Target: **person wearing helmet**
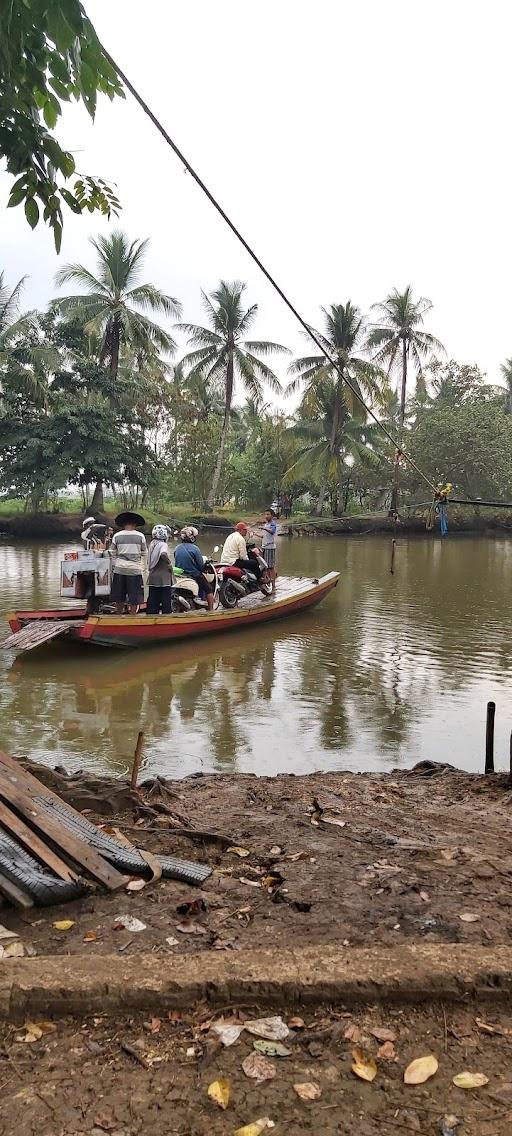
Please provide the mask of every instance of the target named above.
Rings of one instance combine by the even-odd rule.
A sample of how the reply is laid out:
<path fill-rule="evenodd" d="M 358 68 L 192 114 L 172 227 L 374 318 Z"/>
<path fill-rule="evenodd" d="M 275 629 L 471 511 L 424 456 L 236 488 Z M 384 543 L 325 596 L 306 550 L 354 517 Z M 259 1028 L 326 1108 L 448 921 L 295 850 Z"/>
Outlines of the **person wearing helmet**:
<path fill-rule="evenodd" d="M 255 559 L 249 559 L 246 542 L 246 538 L 249 530 L 248 526 L 245 522 L 241 521 L 237 523 L 234 531 L 227 538 L 224 544 L 221 555 L 221 563 L 227 565 L 233 565 L 246 571 L 250 571 L 259 579 L 262 570 Z"/>
<path fill-rule="evenodd" d="M 157 524 L 152 530 L 152 538 L 148 552 L 148 598 L 146 606 L 146 615 L 171 614 L 172 563 L 171 555 L 168 545 L 168 530 L 165 525 Z"/>
<path fill-rule="evenodd" d="M 209 611 L 213 610 L 214 600 L 212 586 L 203 574 L 204 557 L 195 543 L 198 535 L 198 530 L 193 526 L 184 526 L 180 533 L 181 543 L 177 545 L 174 554 L 175 565 L 198 583 L 200 591 L 205 597 Z"/>

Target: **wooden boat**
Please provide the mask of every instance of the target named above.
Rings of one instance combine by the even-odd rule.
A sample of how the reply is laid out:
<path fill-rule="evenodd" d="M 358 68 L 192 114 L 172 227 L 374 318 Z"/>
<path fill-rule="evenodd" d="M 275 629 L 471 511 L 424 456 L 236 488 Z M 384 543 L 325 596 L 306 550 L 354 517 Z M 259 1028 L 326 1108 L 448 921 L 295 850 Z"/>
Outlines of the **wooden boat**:
<path fill-rule="evenodd" d="M 12 633 L 1 645 L 21 651 L 29 651 L 58 638 L 83 644 L 116 647 L 143 647 L 201 635 L 237 629 L 295 614 L 318 604 L 338 583 L 340 573 L 332 572 L 319 579 L 284 577 L 278 579 L 275 595 L 265 598 L 259 593 L 243 598 L 234 610 L 219 608 L 213 612 L 199 611 L 174 615 L 149 616 L 145 615 L 88 615 L 84 608 L 31 611 L 15 611 L 7 616 Z"/>

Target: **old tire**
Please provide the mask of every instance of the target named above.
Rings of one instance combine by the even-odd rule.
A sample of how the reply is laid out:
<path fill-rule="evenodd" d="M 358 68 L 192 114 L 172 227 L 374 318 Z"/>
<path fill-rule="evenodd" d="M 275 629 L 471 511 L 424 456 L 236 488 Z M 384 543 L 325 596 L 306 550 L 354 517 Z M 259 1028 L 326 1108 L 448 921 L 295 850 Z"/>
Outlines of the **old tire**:
<path fill-rule="evenodd" d="M 233 586 L 233 585 L 229 579 L 221 584 L 219 595 L 220 604 L 227 609 L 233 609 L 237 606 L 239 598 L 239 594 Z"/>

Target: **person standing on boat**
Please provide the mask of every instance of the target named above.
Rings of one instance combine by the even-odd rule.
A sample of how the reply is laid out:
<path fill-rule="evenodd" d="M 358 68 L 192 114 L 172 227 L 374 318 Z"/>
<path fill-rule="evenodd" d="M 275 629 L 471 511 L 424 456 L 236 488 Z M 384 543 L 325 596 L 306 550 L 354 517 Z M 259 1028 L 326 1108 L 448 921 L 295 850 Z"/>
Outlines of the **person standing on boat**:
<path fill-rule="evenodd" d="M 148 555 L 148 581 L 149 589 L 146 607 L 146 615 L 171 614 L 172 560 L 168 545 L 168 531 L 166 525 L 156 525 L 152 531 L 152 540 L 149 546 Z"/>
<path fill-rule="evenodd" d="M 234 532 L 227 537 L 222 550 L 221 557 L 221 563 L 227 565 L 233 565 L 239 568 L 252 573 L 259 579 L 262 571 L 256 559 L 249 558 L 247 549 L 246 538 L 249 530 L 247 524 L 241 521 L 236 524 Z"/>
<path fill-rule="evenodd" d="M 177 545 L 174 554 L 175 565 L 198 583 L 200 592 L 206 599 L 208 610 L 212 611 L 214 604 L 213 588 L 203 573 L 204 557 L 195 542 L 199 531 L 193 526 L 186 526 L 180 531 L 181 544 Z"/>
<path fill-rule="evenodd" d="M 276 517 L 274 509 L 270 507 L 265 511 L 265 521 L 263 527 L 262 549 L 263 557 L 267 564 L 268 568 L 268 576 L 272 582 L 273 589 L 275 592 L 276 567 L 276 540 L 277 528 Z"/>
<path fill-rule="evenodd" d="M 118 515 L 115 520 L 121 528 L 112 538 L 111 551 L 113 562 L 113 576 L 111 594 L 111 601 L 116 604 L 117 614 L 123 614 L 125 603 L 127 603 L 129 614 L 136 615 L 144 597 L 144 576 L 147 566 L 147 547 L 144 534 L 137 530 L 145 526 L 145 519 L 137 513 L 127 511 Z"/>

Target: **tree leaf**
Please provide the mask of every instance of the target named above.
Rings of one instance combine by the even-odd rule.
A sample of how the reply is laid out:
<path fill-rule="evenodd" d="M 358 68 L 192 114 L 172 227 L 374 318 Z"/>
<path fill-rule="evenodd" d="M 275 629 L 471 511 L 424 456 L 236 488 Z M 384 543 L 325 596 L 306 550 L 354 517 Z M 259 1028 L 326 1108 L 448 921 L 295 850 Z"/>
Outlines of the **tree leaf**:
<path fill-rule="evenodd" d="M 395 1042 L 397 1039 L 396 1031 L 383 1027 L 379 1027 L 368 1032 L 379 1042 Z"/>
<path fill-rule="evenodd" d="M 209 1084 L 207 1092 L 208 1097 L 222 1109 L 226 1110 L 230 1101 L 231 1091 L 231 1082 L 226 1078 L 221 1078 Z"/>
<path fill-rule="evenodd" d="M 396 1053 L 393 1042 L 389 1041 L 386 1041 L 379 1047 L 377 1055 L 380 1059 L 387 1060 L 395 1060 L 396 1056 Z"/>
<path fill-rule="evenodd" d="M 255 1052 L 251 1052 L 242 1063 L 242 1068 L 246 1076 L 260 1082 L 273 1079 L 276 1074 L 276 1067 L 264 1056 Z"/>
<path fill-rule="evenodd" d="M 466 1090 L 482 1087 L 489 1083 L 489 1079 L 485 1074 L 476 1072 L 464 1071 L 453 1077 L 453 1084 L 457 1087 Z"/>
<path fill-rule="evenodd" d="M 281 1042 L 272 1041 L 264 1039 L 258 1039 L 253 1042 L 254 1049 L 267 1056 L 286 1057 L 291 1056 L 292 1050 L 285 1046 Z"/>
<path fill-rule="evenodd" d="M 438 1069 L 438 1061 L 434 1055 L 426 1055 L 413 1060 L 407 1067 L 404 1073 L 404 1084 L 415 1085 L 422 1084 L 435 1075 Z"/>
<path fill-rule="evenodd" d="M 293 1088 L 299 1098 L 304 1101 L 314 1101 L 320 1099 L 321 1095 L 321 1088 L 319 1084 L 312 1082 L 294 1083 Z"/>
<path fill-rule="evenodd" d="M 75 921 L 70 919 L 63 919 L 65 920 L 60 920 L 53 923 L 54 928 L 60 931 L 67 931 L 71 929 L 75 925 Z"/>
<path fill-rule="evenodd" d="M 290 1032 L 288 1027 L 280 1016 L 276 1016 L 265 1018 L 257 1019 L 245 1022 L 244 1027 L 250 1034 L 272 1041 L 279 1041 L 283 1040 L 288 1036 Z"/>
<path fill-rule="evenodd" d="M 244 847 L 238 846 L 232 846 L 227 849 L 228 853 L 234 854 L 241 858 L 244 858 L 250 855 L 250 851 Z"/>
<path fill-rule="evenodd" d="M 470 913 L 466 913 L 459 914 L 459 919 L 464 922 L 469 923 L 473 923 L 480 920 L 480 916 L 478 914 Z"/>
<path fill-rule="evenodd" d="M 39 218 L 39 209 L 37 204 L 33 198 L 28 198 L 25 203 L 25 216 L 31 228 L 34 229 L 37 225 Z"/>
<path fill-rule="evenodd" d="M 373 1057 L 367 1056 L 361 1048 L 355 1048 L 352 1052 L 353 1062 L 351 1067 L 354 1074 L 359 1078 L 368 1082 L 372 1082 L 375 1078 L 377 1074 L 377 1066 Z"/>
<path fill-rule="evenodd" d="M 257 1120 L 236 1130 L 233 1136 L 259 1136 L 266 1129 L 274 1127 L 274 1123 L 270 1121 L 268 1117 L 257 1119 Z"/>
<path fill-rule="evenodd" d="M 244 1028 L 243 1024 L 225 1022 L 223 1018 L 212 1024 L 212 1030 L 219 1038 L 222 1044 L 226 1047 L 233 1045 L 239 1038 Z"/>

